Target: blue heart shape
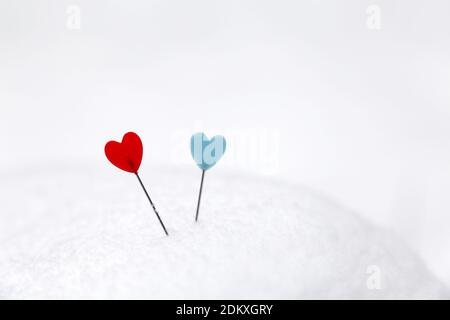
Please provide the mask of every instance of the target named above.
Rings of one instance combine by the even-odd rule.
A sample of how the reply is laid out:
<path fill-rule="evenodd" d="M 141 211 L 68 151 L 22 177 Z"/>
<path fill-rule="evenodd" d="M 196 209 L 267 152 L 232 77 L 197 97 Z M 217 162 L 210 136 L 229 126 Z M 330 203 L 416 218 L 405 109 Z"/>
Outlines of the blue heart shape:
<path fill-rule="evenodd" d="M 204 133 L 197 133 L 191 136 L 191 154 L 198 167 L 202 170 L 207 170 L 214 166 L 220 159 L 223 155 L 226 149 L 226 141 L 224 137 L 219 135 L 215 136 L 209 140 Z"/>

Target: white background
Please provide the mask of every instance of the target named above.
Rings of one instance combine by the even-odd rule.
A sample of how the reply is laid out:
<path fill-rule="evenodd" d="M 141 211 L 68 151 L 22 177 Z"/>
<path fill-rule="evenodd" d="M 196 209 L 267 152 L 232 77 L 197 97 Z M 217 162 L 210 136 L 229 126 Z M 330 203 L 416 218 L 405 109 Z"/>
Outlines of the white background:
<path fill-rule="evenodd" d="M 191 165 L 188 142 L 193 131 L 204 130 L 208 135 L 223 134 L 228 138 L 229 149 L 221 164 L 223 170 L 269 175 L 320 190 L 379 225 L 393 229 L 426 260 L 433 271 L 450 284 L 450 235 L 449 231 L 450 187 L 450 3 L 446 0 L 421 1 L 417 0 L 375 1 L 354 0 L 274 1 L 256 0 L 62 1 L 0 0 L 0 174 L 28 171 L 43 165 L 58 166 L 70 170 L 81 163 L 102 168 L 108 165 L 103 154 L 104 143 L 110 139 L 119 140 L 125 131 L 134 130 L 144 139 L 146 171 L 154 164 Z M 368 30 L 366 8 L 374 3 L 381 8 L 381 30 Z M 68 5 L 78 5 L 81 10 L 81 30 L 67 28 Z"/>

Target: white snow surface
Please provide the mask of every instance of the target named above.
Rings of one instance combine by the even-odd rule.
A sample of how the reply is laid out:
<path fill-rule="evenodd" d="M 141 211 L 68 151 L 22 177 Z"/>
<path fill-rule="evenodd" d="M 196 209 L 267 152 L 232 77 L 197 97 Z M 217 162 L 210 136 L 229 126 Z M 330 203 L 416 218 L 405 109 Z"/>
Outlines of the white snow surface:
<path fill-rule="evenodd" d="M 199 223 L 193 223 L 201 172 L 196 168 L 142 168 L 141 176 L 170 233 L 169 237 L 165 236 L 137 180 L 132 174 L 122 173 L 111 167 L 102 169 L 61 167 L 24 170 L 3 175 L 0 184 L 0 298 L 7 299 L 117 299 L 121 298 L 144 299 L 226 299 L 371 298 L 393 299 L 400 298 L 448 298 L 448 291 L 429 271 L 421 260 L 388 231 L 377 228 L 343 207 L 309 189 L 280 181 L 228 173 L 215 168 L 206 173 Z M 380 269 L 381 288 L 373 291 L 367 287 L 368 266 L 377 265 Z"/>

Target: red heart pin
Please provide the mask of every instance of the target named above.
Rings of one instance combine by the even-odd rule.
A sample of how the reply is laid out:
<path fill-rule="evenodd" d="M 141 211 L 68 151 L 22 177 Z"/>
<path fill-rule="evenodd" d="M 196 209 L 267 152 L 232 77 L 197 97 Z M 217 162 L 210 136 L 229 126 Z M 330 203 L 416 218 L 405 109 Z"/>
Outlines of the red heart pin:
<path fill-rule="evenodd" d="M 159 221 L 166 235 L 169 235 L 144 185 L 138 173 L 139 168 L 142 160 L 143 152 L 143 148 L 142 141 L 136 133 L 132 132 L 129 132 L 124 135 L 121 143 L 114 141 L 109 141 L 105 146 L 105 155 L 112 164 L 122 170 L 135 174 Z"/>
<path fill-rule="evenodd" d="M 142 142 L 140 138 L 135 132 L 129 132 L 124 135 L 121 143 L 114 141 L 110 141 L 106 144 L 105 149 L 105 154 L 109 161 L 115 166 L 123 170 L 128 172 L 137 174 L 142 160 L 143 152 L 143 147 Z"/>

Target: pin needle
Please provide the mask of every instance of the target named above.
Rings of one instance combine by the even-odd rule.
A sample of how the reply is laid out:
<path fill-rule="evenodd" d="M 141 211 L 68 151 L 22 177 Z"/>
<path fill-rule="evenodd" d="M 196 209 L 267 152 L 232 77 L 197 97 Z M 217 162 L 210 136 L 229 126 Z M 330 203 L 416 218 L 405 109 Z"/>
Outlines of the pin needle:
<path fill-rule="evenodd" d="M 144 186 L 138 173 L 136 172 L 135 174 L 139 181 L 139 182 L 143 189 L 154 211 L 162 227 L 163 228 L 166 235 L 169 236 L 169 235 L 158 213 L 155 206 L 152 201 L 145 187 Z"/>
<path fill-rule="evenodd" d="M 205 172 L 205 170 L 202 170 L 201 182 L 200 187 L 198 199 L 196 214 L 195 220 L 197 223 L 198 219 L 199 211 L 201 199 L 203 184 Z"/>

